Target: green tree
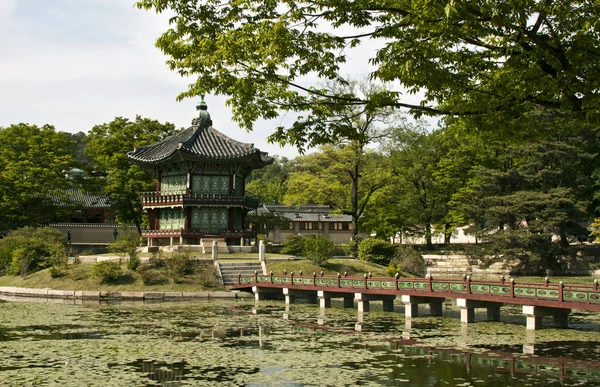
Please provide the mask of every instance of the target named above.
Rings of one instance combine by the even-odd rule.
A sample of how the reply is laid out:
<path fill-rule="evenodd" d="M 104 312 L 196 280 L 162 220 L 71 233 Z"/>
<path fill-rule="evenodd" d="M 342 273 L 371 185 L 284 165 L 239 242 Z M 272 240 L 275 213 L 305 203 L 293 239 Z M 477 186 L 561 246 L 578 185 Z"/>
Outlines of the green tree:
<path fill-rule="evenodd" d="M 112 207 L 115 212 L 120 223 L 134 223 L 138 229 L 138 233 L 141 233 L 142 216 L 139 192 L 155 190 L 156 184 L 150 172 L 143 170 L 129 160 L 126 154 L 136 147 L 151 144 L 175 133 L 175 125 L 168 123 L 162 124 L 157 121 L 137 116 L 135 121 L 130 121 L 126 118 L 118 117 L 111 122 L 95 126 L 91 130 L 87 136 L 85 152 L 97 173 L 106 176 L 95 180 L 96 184 L 102 187 L 104 193 L 110 197 Z"/>
<path fill-rule="evenodd" d="M 208 93 L 227 95 L 236 120 L 249 130 L 258 118 L 274 119 L 281 110 L 311 110 L 343 105 L 406 107 L 417 113 L 462 115 L 487 114 L 497 123 L 501 114 L 521 115 L 537 106 L 586 114 L 582 119 L 598 116 L 600 109 L 600 65 L 597 59 L 600 52 L 599 25 L 600 4 L 593 0 L 559 2 L 530 0 L 507 2 L 502 0 L 461 2 L 444 0 L 400 0 L 391 2 L 342 0 L 338 1 L 259 1 L 229 2 L 217 0 L 202 2 L 175 0 L 138 0 L 137 7 L 145 9 L 173 13 L 169 29 L 155 43 L 168 57 L 168 67 L 184 76 L 192 76 L 195 80 L 179 98 Z M 421 103 L 408 103 L 400 91 L 382 91 L 363 97 L 332 92 L 328 89 L 315 87 L 307 79 L 346 82 L 339 69 L 348 61 L 348 47 L 375 46 L 374 54 L 351 59 L 375 66 L 372 77 L 381 81 L 398 81 L 412 94 L 421 93 Z"/>
<path fill-rule="evenodd" d="M 31 272 L 50 267 L 57 267 L 66 265 L 67 259 L 67 243 L 65 235 L 59 231 L 50 227 L 36 228 L 27 226 L 22 228 L 10 231 L 4 239 L 0 240 L 0 274 L 26 275 Z"/>
<path fill-rule="evenodd" d="M 443 184 L 437 176 L 439 164 L 444 150 L 440 143 L 440 132 L 436 131 L 429 132 L 423 122 L 399 128 L 395 131 L 391 141 L 385 146 L 390 158 L 390 162 L 393 167 L 394 187 L 399 190 L 398 200 L 391 201 L 393 211 L 403 211 L 411 217 L 407 219 L 406 225 L 423 235 L 428 248 L 432 248 L 432 235 L 433 225 L 443 219 L 446 214 L 446 204 L 450 198 L 447 184 Z"/>
<path fill-rule="evenodd" d="M 373 194 L 386 185 L 389 181 L 389 172 L 384 159 L 377 151 L 360 146 L 356 141 L 334 146 L 328 145 L 323 146 L 320 152 L 298 157 L 294 170 L 289 175 L 287 184 L 288 188 L 283 202 L 288 205 L 321 204 L 331 205 L 336 209 L 352 216 L 353 228 L 352 240 L 356 239 L 359 229 L 359 220 L 367 210 Z"/>
<path fill-rule="evenodd" d="M 246 192 L 251 195 L 259 199 L 261 203 L 279 204 L 283 202 L 283 198 L 287 188 L 287 178 L 289 170 L 290 161 L 284 157 L 279 157 L 275 155 L 273 163 L 267 167 L 253 170 L 248 179 L 246 186 Z"/>
<path fill-rule="evenodd" d="M 63 209 L 55 204 L 59 201 L 65 201 L 64 190 L 69 187 L 69 181 L 65 175 L 65 171 L 70 169 L 76 163 L 74 158 L 75 144 L 66 133 L 57 133 L 53 126 L 45 125 L 41 127 L 21 123 L 0 129 L 0 214 L 0 229 L 13 229 L 21 226 L 43 224 L 58 216 Z"/>

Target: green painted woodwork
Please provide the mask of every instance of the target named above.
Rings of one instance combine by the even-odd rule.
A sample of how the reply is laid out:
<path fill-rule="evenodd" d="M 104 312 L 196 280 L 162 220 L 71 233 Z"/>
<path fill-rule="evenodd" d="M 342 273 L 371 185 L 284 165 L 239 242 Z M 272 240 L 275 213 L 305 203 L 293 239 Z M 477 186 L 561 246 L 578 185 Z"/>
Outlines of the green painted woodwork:
<path fill-rule="evenodd" d="M 582 302 L 587 302 L 588 298 L 588 293 L 586 292 L 576 291 L 572 291 L 568 290 L 570 291 L 563 291 L 563 300 Z"/>
<path fill-rule="evenodd" d="M 187 178 L 185 174 L 181 176 L 165 176 L 161 178 L 160 190 L 161 194 L 185 194 L 186 190 L 186 186 Z"/>
<path fill-rule="evenodd" d="M 236 230 L 240 231 L 243 229 L 242 214 L 242 210 L 239 208 L 234 208 L 233 213 L 233 229 Z"/>
<path fill-rule="evenodd" d="M 313 285 L 313 279 L 311 278 L 304 278 L 303 281 L 303 285 Z"/>
<path fill-rule="evenodd" d="M 381 283 L 381 287 L 387 289 L 394 289 L 395 287 L 395 282 L 393 281 L 382 281 Z"/>
<path fill-rule="evenodd" d="M 233 188 L 234 194 L 239 196 L 243 195 L 244 191 L 244 184 L 245 182 L 243 177 L 236 175 L 234 178 L 234 186 Z"/>
<path fill-rule="evenodd" d="M 301 278 L 294 278 L 293 280 L 293 284 L 296 285 L 302 285 L 303 283 L 303 279 Z"/>
<path fill-rule="evenodd" d="M 449 287 L 449 284 L 447 283 L 434 283 L 436 282 L 432 283 L 432 290 L 435 291 L 448 291 Z"/>
<path fill-rule="evenodd" d="M 600 303 L 600 293 L 596 292 L 590 292 L 588 293 L 590 302 L 595 303 Z"/>
<path fill-rule="evenodd" d="M 398 288 L 401 289 L 412 289 L 413 287 L 413 282 L 398 282 Z"/>
<path fill-rule="evenodd" d="M 185 224 L 184 219 L 184 215 L 181 208 L 161 208 L 159 214 L 159 230 L 178 230 L 183 229 Z"/>
<path fill-rule="evenodd" d="M 327 280 L 323 278 L 317 278 L 316 281 L 316 285 L 319 286 L 327 286 Z"/>
<path fill-rule="evenodd" d="M 528 297 L 535 297 L 536 293 L 536 290 L 532 288 L 516 287 L 514 289 L 515 296 Z"/>
<path fill-rule="evenodd" d="M 548 298 L 557 299 L 559 298 L 559 294 L 558 290 L 548 289 L 536 289 L 536 296 L 542 298 Z"/>
<path fill-rule="evenodd" d="M 381 281 L 367 281 L 367 286 L 369 287 L 380 288 L 381 286 Z"/>
<path fill-rule="evenodd" d="M 192 194 L 201 194 L 205 193 L 218 194 L 224 194 L 226 195 L 230 193 L 230 189 L 229 184 L 230 177 L 221 175 L 212 176 L 202 175 L 192 175 L 191 190 Z"/>
<path fill-rule="evenodd" d="M 273 283 L 282 283 L 282 278 L 278 276 L 273 276 Z"/>
<path fill-rule="evenodd" d="M 353 285 L 352 280 L 342 279 L 340 279 L 340 286 L 343 287 L 352 287 Z"/>
<path fill-rule="evenodd" d="M 496 294 L 503 295 L 510 294 L 510 287 L 508 286 L 491 286 L 491 292 L 492 294 Z"/>
<path fill-rule="evenodd" d="M 352 280 L 352 286 L 355 287 L 364 287 L 364 280 Z"/>
<path fill-rule="evenodd" d="M 262 283 L 270 283 L 270 276 L 259 276 L 261 275 L 257 276 L 257 282 Z"/>
<path fill-rule="evenodd" d="M 453 283 L 455 284 L 450 284 L 450 290 L 453 291 L 466 291 L 467 289 L 467 288 L 466 284 L 459 284 Z"/>
<path fill-rule="evenodd" d="M 221 229 L 228 229 L 228 210 L 224 207 L 193 207 L 191 214 L 191 229 L 203 230 L 210 234 L 218 234 Z"/>
<path fill-rule="evenodd" d="M 329 286 L 337 286 L 337 281 L 332 279 L 327 279 L 326 281 L 326 285 Z"/>
<path fill-rule="evenodd" d="M 472 293 L 488 293 L 490 292 L 490 288 L 489 285 L 475 284 L 471 284 L 470 287 Z"/>
<path fill-rule="evenodd" d="M 428 289 L 428 282 L 414 282 L 413 285 L 414 288 L 417 289 Z"/>

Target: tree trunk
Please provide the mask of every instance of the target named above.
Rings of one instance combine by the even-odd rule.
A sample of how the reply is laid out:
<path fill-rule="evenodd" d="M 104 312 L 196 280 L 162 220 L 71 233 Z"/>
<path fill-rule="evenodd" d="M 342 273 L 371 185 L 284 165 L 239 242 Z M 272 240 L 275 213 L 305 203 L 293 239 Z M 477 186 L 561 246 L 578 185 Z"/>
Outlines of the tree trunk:
<path fill-rule="evenodd" d="M 445 225 L 444 223 L 444 245 L 449 245 L 452 233 L 450 232 L 449 231 L 450 226 L 447 222 Z"/>
<path fill-rule="evenodd" d="M 351 252 L 355 259 L 357 256 L 358 247 L 357 245 L 358 229 L 358 191 L 359 169 L 359 162 L 355 162 L 353 166 L 353 171 L 351 175 L 352 179 L 351 196 L 351 206 L 352 226 L 353 228 L 351 236 L 352 246 L 352 250 Z"/>
<path fill-rule="evenodd" d="M 431 223 L 428 219 L 425 224 L 425 231 L 426 249 L 428 250 L 433 250 L 432 237 Z"/>

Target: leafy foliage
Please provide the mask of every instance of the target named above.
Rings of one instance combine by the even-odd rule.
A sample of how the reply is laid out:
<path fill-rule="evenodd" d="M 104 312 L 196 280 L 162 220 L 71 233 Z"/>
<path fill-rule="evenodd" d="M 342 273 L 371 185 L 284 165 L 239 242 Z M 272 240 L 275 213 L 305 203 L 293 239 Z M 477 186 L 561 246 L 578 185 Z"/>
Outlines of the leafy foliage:
<path fill-rule="evenodd" d="M 192 268 L 192 260 L 191 262 L 192 257 L 190 252 L 186 250 L 182 251 L 175 251 L 168 255 L 164 260 L 165 270 L 168 277 L 175 283 L 179 282 L 185 274 L 189 272 Z"/>
<path fill-rule="evenodd" d="M 92 266 L 90 273 L 91 277 L 99 279 L 101 283 L 110 283 L 116 281 L 122 277 L 123 273 L 121 266 L 118 262 L 107 260 L 105 261 L 98 262 Z"/>
<path fill-rule="evenodd" d="M 304 238 L 300 235 L 293 234 L 288 237 L 283 244 L 283 247 L 281 251 L 282 254 L 286 254 L 298 256 L 302 256 L 304 253 Z"/>
<path fill-rule="evenodd" d="M 56 205 L 56 201 L 66 201 L 64 190 L 70 186 L 64 172 L 72 167 L 75 161 L 73 155 L 75 148 L 75 143 L 70 139 L 68 134 L 56 132 L 53 126 L 45 125 L 41 127 L 21 123 L 4 128 L 0 128 L 0 214 L 0 229 L 12 229 L 24 226 L 34 226 L 45 223 L 57 217 L 63 208 Z"/>
<path fill-rule="evenodd" d="M 381 106 L 406 107 L 416 113 L 464 115 L 485 114 L 499 122 L 501 117 L 516 116 L 540 106 L 597 116 L 600 103 L 598 84 L 600 69 L 596 56 L 600 46 L 597 34 L 597 23 L 600 6 L 596 1 L 586 0 L 559 3 L 525 0 L 520 2 L 492 1 L 399 0 L 392 3 L 342 1 L 264 1 L 232 2 L 216 1 L 193 3 L 177 0 L 138 0 L 138 8 L 172 13 L 170 28 L 157 40 L 157 45 L 168 57 L 168 67 L 195 80 L 179 98 L 209 93 L 227 95 L 236 120 L 249 130 L 259 118 L 271 119 L 277 116 L 281 109 L 318 112 L 329 109 L 342 109 L 347 105 L 371 108 Z M 377 47 L 372 55 L 363 55 L 352 60 L 375 66 L 371 78 L 386 82 L 398 81 L 408 92 L 382 90 L 364 97 L 336 91 L 306 83 L 306 78 L 345 83 L 341 68 L 349 61 L 348 48 Z M 286 137 L 309 141 L 323 133 L 295 127 Z M 404 99 L 404 94 L 421 94 L 419 103 L 410 103 Z"/>
<path fill-rule="evenodd" d="M 303 256 L 311 261 L 314 265 L 321 265 L 331 258 L 334 251 L 334 244 L 324 236 L 320 234 L 303 236 L 299 235 L 291 235 L 287 238 L 281 251 L 282 254 L 288 254 L 298 256 Z"/>
<path fill-rule="evenodd" d="M 126 154 L 137 146 L 152 144 L 175 133 L 175 125 L 168 123 L 162 124 L 157 121 L 137 116 L 134 122 L 120 116 L 108 123 L 94 126 L 90 131 L 86 139 L 85 153 L 97 174 L 106 176 L 97 179 L 93 182 L 111 198 L 111 205 L 120 223 L 132 223 L 136 225 L 140 234 L 141 232 L 142 216 L 139 192 L 155 190 L 155 183 L 150 172 L 143 170 L 129 160 Z"/>
<path fill-rule="evenodd" d="M 373 238 L 367 238 L 359 242 L 358 249 L 358 259 L 383 265 L 387 265 L 394 254 L 395 250 L 394 245 L 387 241 Z"/>
<path fill-rule="evenodd" d="M 130 270 L 135 271 L 141 262 L 139 256 L 142 249 L 141 244 L 142 240 L 139 234 L 135 231 L 125 229 L 120 233 L 118 238 L 107 247 L 109 252 L 120 254 L 121 260 L 126 257 L 128 258 L 127 267 Z"/>
<path fill-rule="evenodd" d="M 303 238 L 303 244 L 304 256 L 311 261 L 314 265 L 320 265 L 326 262 L 331 258 L 332 252 L 334 246 L 333 242 L 328 239 L 324 236 L 320 234 L 315 235 L 310 235 Z"/>
<path fill-rule="evenodd" d="M 0 274 L 25 275 L 31 272 L 50 267 L 58 267 L 66 265 L 67 261 L 67 253 L 66 238 L 60 231 L 47 227 L 42 228 L 24 227 L 19 229 L 10 231 L 4 239 L 0 240 Z"/>
<path fill-rule="evenodd" d="M 387 275 L 393 276 L 397 273 L 404 272 L 418 276 L 423 276 L 425 273 L 425 262 L 420 252 L 411 246 L 400 245 L 396 246 L 394 255 L 389 264 L 387 270 Z"/>

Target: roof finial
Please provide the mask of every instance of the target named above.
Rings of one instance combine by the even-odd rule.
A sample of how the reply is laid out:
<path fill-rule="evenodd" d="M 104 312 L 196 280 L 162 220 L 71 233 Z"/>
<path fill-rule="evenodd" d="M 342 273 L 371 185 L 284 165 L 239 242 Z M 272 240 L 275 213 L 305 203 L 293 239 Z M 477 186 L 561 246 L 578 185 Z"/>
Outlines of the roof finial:
<path fill-rule="evenodd" d="M 205 101 L 204 100 L 204 94 L 200 94 L 201 99 L 196 108 L 198 112 L 198 119 L 210 119 L 210 115 L 207 110 L 207 105 Z"/>

